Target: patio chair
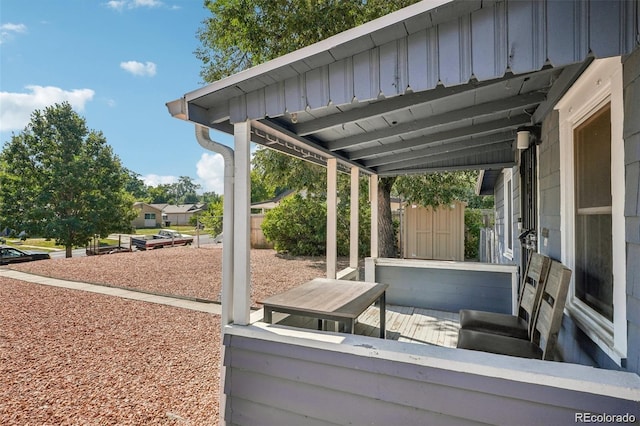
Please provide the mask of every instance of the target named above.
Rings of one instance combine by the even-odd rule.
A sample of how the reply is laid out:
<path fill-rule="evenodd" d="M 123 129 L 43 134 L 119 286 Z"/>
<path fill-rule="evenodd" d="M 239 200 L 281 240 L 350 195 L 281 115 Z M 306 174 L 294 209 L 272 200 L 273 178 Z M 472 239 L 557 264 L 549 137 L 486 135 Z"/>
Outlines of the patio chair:
<path fill-rule="evenodd" d="M 531 358 L 548 360 L 553 358 L 558 333 L 560 329 L 571 274 L 571 270 L 567 268 L 559 262 L 551 261 L 549 273 L 534 321 L 534 326 L 531 341 L 478 331 L 461 329 L 459 333 L 457 347 L 463 349 L 467 349 L 526 358 Z"/>
<path fill-rule="evenodd" d="M 459 311 L 460 328 L 497 334 L 521 339 L 530 340 L 533 322 L 545 282 L 549 270 L 550 258 L 538 253 L 531 253 L 520 290 L 518 315 L 515 315 L 464 309 Z"/>

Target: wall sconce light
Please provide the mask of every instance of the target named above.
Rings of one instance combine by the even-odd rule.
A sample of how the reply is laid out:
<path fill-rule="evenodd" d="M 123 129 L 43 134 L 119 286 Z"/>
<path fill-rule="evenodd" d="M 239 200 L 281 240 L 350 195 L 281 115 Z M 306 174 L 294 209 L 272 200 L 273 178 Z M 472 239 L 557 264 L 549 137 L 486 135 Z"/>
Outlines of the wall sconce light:
<path fill-rule="evenodd" d="M 529 147 L 530 139 L 530 135 L 531 133 L 527 130 L 522 130 L 517 132 L 517 149 L 520 150 L 525 150 Z"/>
<path fill-rule="evenodd" d="M 531 143 L 539 144 L 541 141 L 541 130 L 539 125 L 535 125 L 531 126 L 521 127 L 517 129 L 516 146 L 518 150 L 524 150 L 528 149 Z"/>

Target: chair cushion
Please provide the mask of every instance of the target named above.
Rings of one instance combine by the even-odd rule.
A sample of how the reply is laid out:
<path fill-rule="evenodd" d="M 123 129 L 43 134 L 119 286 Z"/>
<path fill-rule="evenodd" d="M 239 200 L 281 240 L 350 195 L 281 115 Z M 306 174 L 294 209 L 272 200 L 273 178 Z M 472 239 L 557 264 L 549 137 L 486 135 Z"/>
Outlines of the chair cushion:
<path fill-rule="evenodd" d="M 493 334 L 477 331 L 460 329 L 458 336 L 457 348 L 473 350 L 525 358 L 542 359 L 543 352 L 538 346 L 527 340 L 519 339 Z"/>
<path fill-rule="evenodd" d="M 461 329 L 475 330 L 489 333 L 502 335 L 520 339 L 529 340 L 528 325 L 524 319 L 513 315 L 488 312 L 476 310 L 461 310 L 459 315 L 460 325 Z"/>

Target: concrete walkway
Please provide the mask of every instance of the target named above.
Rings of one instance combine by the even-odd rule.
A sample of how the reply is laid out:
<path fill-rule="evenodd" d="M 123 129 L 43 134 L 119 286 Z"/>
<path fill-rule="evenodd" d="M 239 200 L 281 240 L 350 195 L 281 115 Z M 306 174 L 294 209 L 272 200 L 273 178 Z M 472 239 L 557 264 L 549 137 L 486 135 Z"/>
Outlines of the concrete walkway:
<path fill-rule="evenodd" d="M 191 310 L 216 314 L 221 314 L 221 308 L 220 304 L 195 301 L 187 298 L 171 297 L 159 295 L 138 291 L 130 290 L 119 288 L 58 279 L 21 272 L 4 268 L 0 268 L 0 277 L 4 277 L 28 282 L 70 289 L 85 291 L 129 299 L 172 306 Z"/>

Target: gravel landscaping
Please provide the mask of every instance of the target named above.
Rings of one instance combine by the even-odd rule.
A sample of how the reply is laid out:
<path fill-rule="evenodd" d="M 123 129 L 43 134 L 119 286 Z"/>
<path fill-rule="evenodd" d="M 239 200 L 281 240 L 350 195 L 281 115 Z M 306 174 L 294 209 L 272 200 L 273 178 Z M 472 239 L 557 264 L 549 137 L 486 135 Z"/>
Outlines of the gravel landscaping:
<path fill-rule="evenodd" d="M 200 298 L 209 300 L 220 301 L 221 284 L 222 247 L 195 248 L 191 247 L 176 247 L 164 249 L 65 259 L 56 259 L 11 265 L 11 269 L 52 277 L 98 284 L 105 284 L 166 294 Z M 251 300 L 254 307 L 258 306 L 257 301 L 281 292 L 311 279 L 325 274 L 325 258 L 293 258 L 278 254 L 273 250 L 251 250 Z"/>
<path fill-rule="evenodd" d="M 218 316 L 160 305 L 0 278 L 0 424 L 5 425 L 133 425 L 166 424 L 205 425 L 218 424 L 220 320 Z M 221 276 L 221 248 L 177 248 L 80 258 L 47 260 L 12 266 L 16 270 L 65 279 L 119 286 L 168 294 L 219 300 Z M 324 274 L 324 258 L 287 258 L 269 250 L 253 250 L 251 256 L 253 304 L 257 306 L 257 301 Z"/>

